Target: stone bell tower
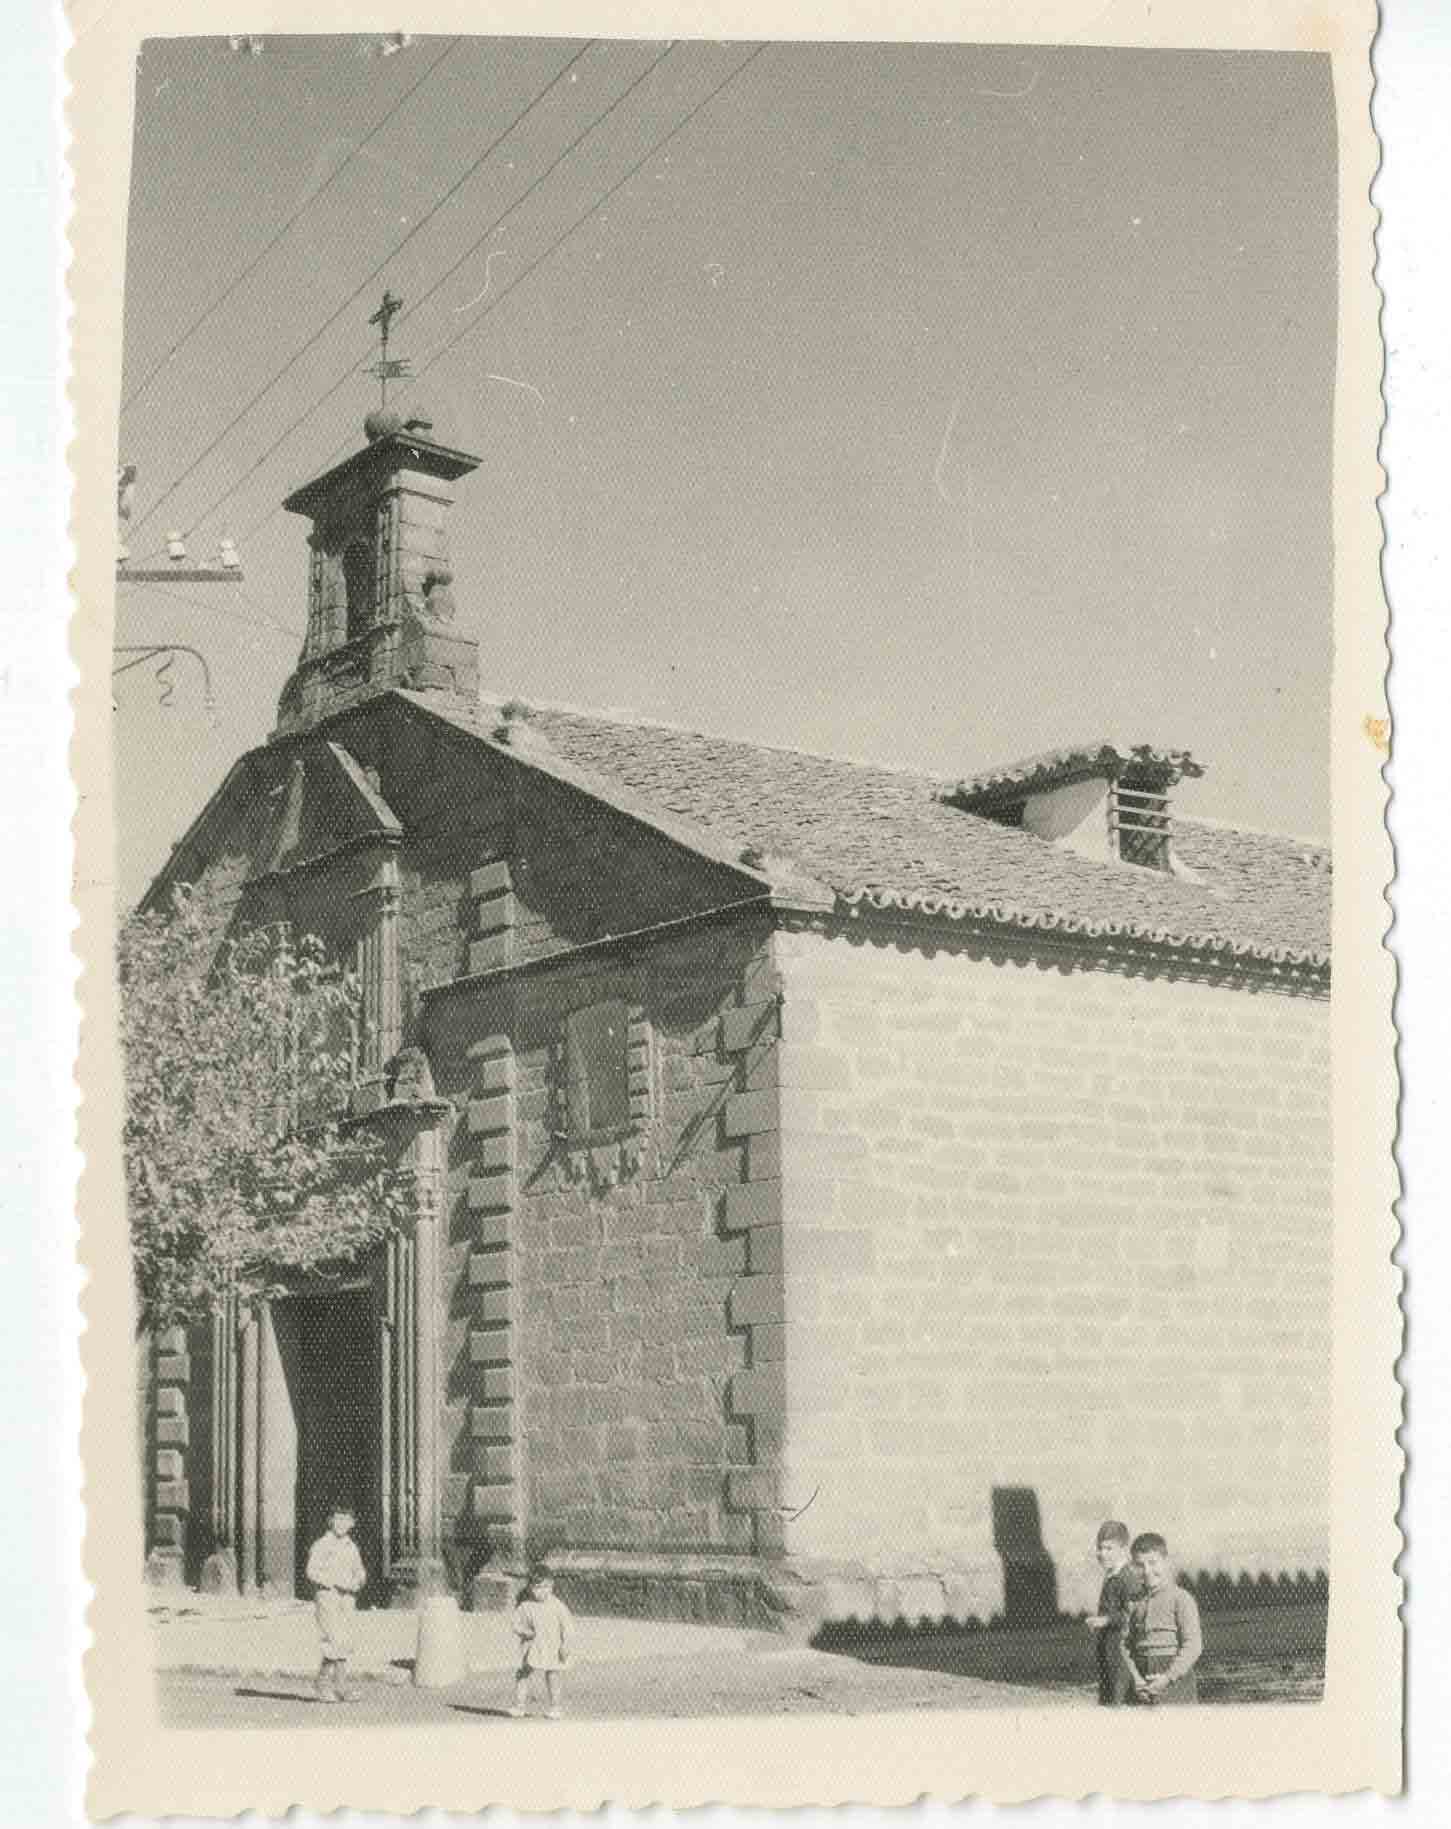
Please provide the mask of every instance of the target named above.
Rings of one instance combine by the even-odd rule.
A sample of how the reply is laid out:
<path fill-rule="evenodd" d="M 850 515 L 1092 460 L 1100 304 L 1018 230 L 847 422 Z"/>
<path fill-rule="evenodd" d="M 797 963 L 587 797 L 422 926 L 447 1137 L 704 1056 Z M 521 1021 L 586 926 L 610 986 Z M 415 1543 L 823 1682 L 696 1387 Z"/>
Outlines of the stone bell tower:
<path fill-rule="evenodd" d="M 282 506 L 311 520 L 307 632 L 301 656 L 280 697 L 274 739 L 294 735 L 336 711 L 393 686 L 477 696 L 477 643 L 456 630 L 446 520 L 454 499 L 451 485 L 478 467 L 478 457 L 436 442 L 429 419 L 416 410 L 407 416 L 386 405 L 386 383 L 405 366 L 387 358 L 385 319 L 382 375 L 385 403 L 364 418 L 365 446 L 291 494 Z M 398 303 L 385 295 L 385 309 Z"/>

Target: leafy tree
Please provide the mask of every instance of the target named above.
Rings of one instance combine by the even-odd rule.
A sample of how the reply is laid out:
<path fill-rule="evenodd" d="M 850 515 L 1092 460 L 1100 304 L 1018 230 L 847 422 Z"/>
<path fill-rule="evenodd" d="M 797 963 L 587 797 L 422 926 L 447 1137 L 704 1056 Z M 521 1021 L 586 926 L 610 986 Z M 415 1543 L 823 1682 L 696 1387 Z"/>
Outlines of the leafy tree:
<path fill-rule="evenodd" d="M 390 1172 L 383 1145 L 374 1128 L 347 1119 L 359 1001 L 356 981 L 332 967 L 317 940 L 295 940 L 285 929 L 264 928 L 223 939 L 214 910 L 200 895 L 182 890 L 169 911 L 135 915 L 123 927 L 118 952 L 125 1093 L 124 1166 L 140 1326 L 150 1329 L 202 1319 L 229 1297 L 247 1298 L 275 1289 L 288 1271 L 320 1271 L 354 1258 L 406 1222 L 408 1187 Z"/>

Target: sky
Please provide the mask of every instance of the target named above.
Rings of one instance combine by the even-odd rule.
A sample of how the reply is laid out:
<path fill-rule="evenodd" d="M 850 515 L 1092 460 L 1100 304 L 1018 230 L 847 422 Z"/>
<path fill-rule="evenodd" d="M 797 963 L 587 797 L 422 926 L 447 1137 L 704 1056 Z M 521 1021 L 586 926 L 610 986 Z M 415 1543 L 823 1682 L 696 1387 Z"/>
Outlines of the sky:
<path fill-rule="evenodd" d="M 1336 272 L 1334 126 L 1329 61 L 1311 55 L 955 46 L 813 45 L 419 38 L 391 53 L 365 38 L 265 38 L 255 56 L 221 38 L 150 42 L 139 61 L 118 456 L 138 468 L 130 547 L 139 564 L 177 527 L 201 561 L 229 534 L 242 551 L 243 586 L 119 586 L 117 643 L 186 642 L 206 656 L 214 703 L 188 656 L 116 679 L 118 895 L 133 903 L 239 754 L 265 740 L 305 624 L 307 523 L 279 510 L 283 495 L 362 443 L 361 417 L 376 401 L 374 312 L 385 285 L 404 299 L 392 343 L 415 367 L 396 399 L 427 408 L 436 438 L 479 455 L 451 517 L 455 596 L 489 695 L 612 710 L 742 738 L 956 775 L 1098 735 L 1188 747 L 1208 771 L 1179 790 L 1183 813 L 1316 837 L 1328 833 L 1332 567 L 1330 504 Z"/>

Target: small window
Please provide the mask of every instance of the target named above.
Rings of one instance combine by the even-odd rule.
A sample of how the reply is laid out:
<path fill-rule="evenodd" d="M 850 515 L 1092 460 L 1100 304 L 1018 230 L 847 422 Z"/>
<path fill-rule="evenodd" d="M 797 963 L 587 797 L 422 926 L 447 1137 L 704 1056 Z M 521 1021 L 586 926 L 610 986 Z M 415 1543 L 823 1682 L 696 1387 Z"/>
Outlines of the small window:
<path fill-rule="evenodd" d="M 611 999 L 576 1012 L 567 1019 L 565 1031 L 565 1073 L 568 1132 L 575 1139 L 616 1133 L 629 1128 L 631 1121 L 628 1061 L 628 1011 L 625 1002 Z"/>
<path fill-rule="evenodd" d="M 1114 784 L 1111 791 L 1109 817 L 1118 856 L 1123 862 L 1162 871 L 1169 870 L 1171 829 L 1167 794 L 1149 789 L 1130 786 L 1121 781 Z"/>
<path fill-rule="evenodd" d="M 350 642 L 365 634 L 372 625 L 374 612 L 374 558 L 367 545 L 362 540 L 355 540 L 346 547 L 342 559 L 346 596 L 347 638 Z"/>

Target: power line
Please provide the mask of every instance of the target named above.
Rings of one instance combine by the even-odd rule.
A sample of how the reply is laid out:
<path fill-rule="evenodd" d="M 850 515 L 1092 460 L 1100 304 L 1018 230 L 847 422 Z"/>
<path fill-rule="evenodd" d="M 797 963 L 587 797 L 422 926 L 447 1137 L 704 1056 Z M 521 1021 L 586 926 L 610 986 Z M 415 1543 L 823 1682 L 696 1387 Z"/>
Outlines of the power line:
<path fill-rule="evenodd" d="M 152 585 L 122 578 L 117 582 L 126 583 L 132 589 L 142 591 L 172 602 L 179 601 L 213 614 L 220 614 L 249 628 L 255 628 L 257 619 L 267 623 L 279 633 L 299 640 L 303 639 L 304 631 L 282 623 L 259 608 L 244 593 L 241 600 L 250 614 L 243 614 L 219 602 L 204 600 L 170 586 Z"/>
<path fill-rule="evenodd" d="M 463 40 L 455 36 L 416 80 L 387 110 L 362 139 L 356 143 L 322 185 L 288 218 L 254 258 L 188 326 L 160 359 L 120 404 L 124 413 L 135 404 L 183 346 L 216 312 L 256 270 L 274 248 L 281 242 L 303 214 L 327 192 L 352 162 L 423 85 Z"/>
<path fill-rule="evenodd" d="M 416 310 L 437 292 L 447 280 L 553 173 L 577 148 L 583 141 L 609 118 L 669 55 L 674 46 L 672 40 L 591 123 L 572 139 L 564 149 L 483 232 L 462 257 L 435 282 L 412 309 Z M 187 532 L 192 532 L 245 484 L 282 444 L 323 405 L 354 377 L 358 365 L 354 362 L 268 445 L 247 470 L 191 520 Z M 337 449 L 346 449 L 350 439 Z M 271 520 L 273 510 L 269 510 L 266 519 Z"/>
<path fill-rule="evenodd" d="M 653 158 L 674 139 L 767 48 L 760 44 L 616 181 L 574 223 L 500 291 L 458 334 L 448 340 L 429 356 L 416 372 L 420 377 L 469 334 L 492 311 L 636 175 Z M 352 375 L 351 369 L 270 447 L 233 487 L 238 489 L 284 439 Z M 239 538 L 246 541 L 276 516 L 281 510 L 274 505 Z M 212 503 L 193 524 L 194 528 L 228 498 L 225 494 Z M 332 456 L 339 456 L 353 440 L 347 439 L 335 448 Z M 330 455 L 322 467 L 326 469 L 332 460 Z"/>
<path fill-rule="evenodd" d="M 596 41 L 588 40 L 453 183 L 417 223 L 362 280 L 339 306 L 228 421 L 217 435 L 136 522 L 136 531 L 154 516 L 191 474 L 212 454 L 258 401 L 262 399 L 308 350 L 312 348 L 358 296 L 384 271 L 397 254 L 438 214 L 495 151 L 583 57 Z"/>
<path fill-rule="evenodd" d="M 658 141 L 619 179 L 613 184 L 553 243 L 504 287 L 490 305 L 484 307 L 474 319 L 427 358 L 416 372 L 419 377 L 425 373 L 478 327 L 479 322 L 494 309 L 597 212 L 694 119 L 767 48 L 764 44 L 758 46 L 678 122 L 676 126 Z"/>

